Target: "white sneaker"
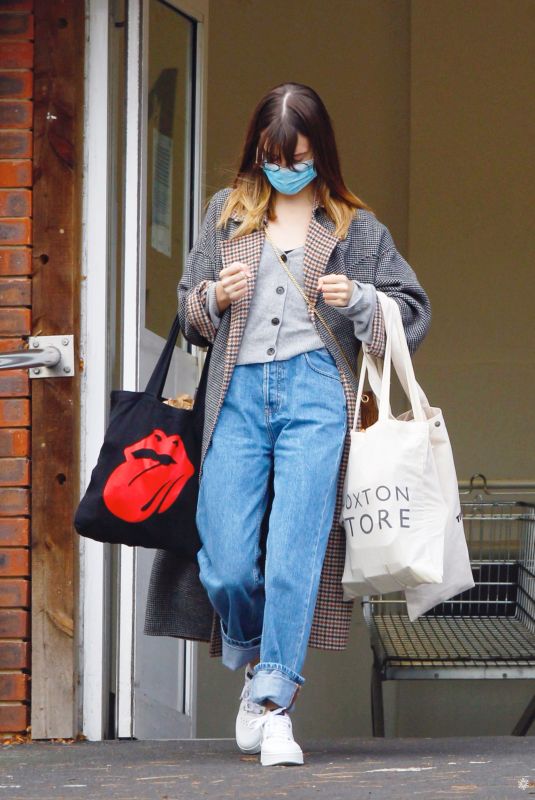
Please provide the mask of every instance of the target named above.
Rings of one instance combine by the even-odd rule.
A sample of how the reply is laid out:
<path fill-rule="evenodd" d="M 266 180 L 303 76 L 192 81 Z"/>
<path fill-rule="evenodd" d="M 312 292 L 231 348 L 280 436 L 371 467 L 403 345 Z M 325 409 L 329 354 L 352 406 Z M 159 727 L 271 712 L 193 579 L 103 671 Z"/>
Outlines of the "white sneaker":
<path fill-rule="evenodd" d="M 258 728 L 263 731 L 261 743 L 261 755 L 260 759 L 263 766 L 282 765 L 302 765 L 304 762 L 302 749 L 295 741 L 293 737 L 292 724 L 289 714 L 283 714 L 284 708 L 276 708 L 266 713 L 251 723 L 254 728 Z"/>
<path fill-rule="evenodd" d="M 253 702 L 250 698 L 250 685 L 253 674 L 250 666 L 248 663 L 245 669 L 245 682 L 240 697 L 241 701 L 236 721 L 236 741 L 238 746 L 243 753 L 255 754 L 260 752 L 262 737 L 262 726 L 252 725 L 261 717 L 265 714 L 266 710 L 264 706 Z"/>

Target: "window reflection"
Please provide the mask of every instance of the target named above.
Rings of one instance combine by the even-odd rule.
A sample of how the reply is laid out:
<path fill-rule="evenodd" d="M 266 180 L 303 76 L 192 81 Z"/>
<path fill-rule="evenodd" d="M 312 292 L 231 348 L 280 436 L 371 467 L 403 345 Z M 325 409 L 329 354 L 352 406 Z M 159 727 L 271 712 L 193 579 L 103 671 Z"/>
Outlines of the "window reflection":
<path fill-rule="evenodd" d="M 147 214 L 146 251 L 145 327 L 166 339 L 177 308 L 177 284 L 182 273 L 185 256 L 189 249 L 191 163 L 192 95 L 193 89 L 192 74 L 194 23 L 184 16 L 159 0 L 151 0 L 149 7 L 149 40 L 147 138 Z"/>

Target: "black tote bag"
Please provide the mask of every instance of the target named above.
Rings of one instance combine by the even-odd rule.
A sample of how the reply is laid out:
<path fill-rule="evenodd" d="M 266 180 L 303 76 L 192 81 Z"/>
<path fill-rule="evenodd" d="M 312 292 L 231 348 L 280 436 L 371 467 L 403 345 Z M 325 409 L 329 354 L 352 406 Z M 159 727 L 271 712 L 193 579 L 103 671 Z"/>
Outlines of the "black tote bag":
<path fill-rule="evenodd" d="M 192 409 L 175 408 L 162 402 L 162 395 L 180 326 L 177 314 L 164 347 L 144 392 L 113 390 L 110 394 L 111 402 L 110 417 L 103 444 L 88 487 L 75 513 L 74 526 L 79 534 L 99 541 L 168 550 L 193 557 L 201 546 L 195 522 L 207 376 L 212 345 L 208 350 Z"/>

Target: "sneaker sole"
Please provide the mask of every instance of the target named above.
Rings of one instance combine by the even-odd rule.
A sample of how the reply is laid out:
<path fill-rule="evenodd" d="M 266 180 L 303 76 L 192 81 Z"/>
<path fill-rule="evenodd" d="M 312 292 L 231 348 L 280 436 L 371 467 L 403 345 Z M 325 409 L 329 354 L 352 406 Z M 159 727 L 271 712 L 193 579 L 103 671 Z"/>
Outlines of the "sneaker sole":
<path fill-rule="evenodd" d="M 261 755 L 261 762 L 262 766 L 287 765 L 289 766 L 294 765 L 304 765 L 304 759 L 302 754 L 298 755 L 290 756 L 286 754 L 268 754 L 266 755 Z"/>
<path fill-rule="evenodd" d="M 260 753 L 261 749 L 261 744 L 256 745 L 249 748 L 244 747 L 237 743 L 237 745 L 240 751 L 246 754 L 256 754 Z"/>

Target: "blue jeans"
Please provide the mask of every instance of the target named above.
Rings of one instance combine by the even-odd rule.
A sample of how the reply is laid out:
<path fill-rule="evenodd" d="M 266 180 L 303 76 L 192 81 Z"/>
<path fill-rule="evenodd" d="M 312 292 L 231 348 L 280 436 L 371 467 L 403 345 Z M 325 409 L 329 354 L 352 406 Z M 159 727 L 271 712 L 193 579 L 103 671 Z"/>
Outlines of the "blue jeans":
<path fill-rule="evenodd" d="M 301 353 L 287 360 L 236 365 L 205 457 L 200 482 L 196 520 L 202 545 L 197 555 L 201 581 L 221 621 L 222 662 L 233 670 L 260 656 L 251 684 L 251 699 L 258 703 L 268 700 L 291 710 L 297 690 L 305 681 L 300 672 L 305 659 L 324 556 L 334 513 L 339 469 L 346 430 L 346 400 L 336 363 L 326 348 Z M 269 477 L 273 467 L 274 494 L 269 519 L 264 569 L 260 568 L 260 528 L 269 498 Z"/>

